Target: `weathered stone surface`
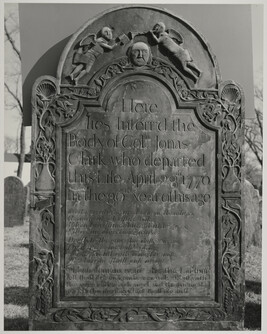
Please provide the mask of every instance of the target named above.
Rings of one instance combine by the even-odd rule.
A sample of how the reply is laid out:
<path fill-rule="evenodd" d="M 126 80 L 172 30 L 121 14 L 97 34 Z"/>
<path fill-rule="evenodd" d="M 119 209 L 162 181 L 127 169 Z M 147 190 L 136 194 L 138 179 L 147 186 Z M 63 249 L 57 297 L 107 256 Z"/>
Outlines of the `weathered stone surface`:
<path fill-rule="evenodd" d="M 29 217 L 30 211 L 30 183 L 28 183 L 24 188 L 24 190 L 26 194 L 25 212 L 25 216 L 28 217 Z"/>
<path fill-rule="evenodd" d="M 24 221 L 25 210 L 26 204 L 26 192 L 23 185 L 22 180 L 17 177 L 9 176 L 4 179 L 4 227 L 12 227 L 18 225 L 23 225 Z"/>
<path fill-rule="evenodd" d="M 253 235 L 252 242 L 253 245 L 258 247 L 262 247 L 262 199 L 260 199 L 259 204 L 259 211 L 257 219 L 256 224 L 255 230 Z"/>
<path fill-rule="evenodd" d="M 241 154 L 243 114 L 242 91 L 234 82 L 219 82 L 219 72 L 214 58 L 202 37 L 181 20 L 161 10 L 139 6 L 123 8 L 109 12 L 87 24 L 70 39 L 58 68 L 58 78 L 42 77 L 33 86 L 33 181 L 31 187 L 31 222 L 30 315 L 31 329 L 82 329 L 86 330 L 161 329 L 239 329 L 242 325 L 244 302 L 242 200 L 241 202 L 242 174 Z"/>
<path fill-rule="evenodd" d="M 258 190 L 254 188 L 252 184 L 248 180 L 244 180 L 244 196 L 245 210 L 246 242 L 246 246 L 247 248 L 252 244 L 259 247 L 260 241 L 261 228 L 260 209 L 260 198 Z"/>
<path fill-rule="evenodd" d="M 249 247 L 252 243 L 254 238 L 254 234 L 256 233 L 257 224 L 259 213 L 259 206 L 260 202 L 259 193 L 248 180 L 244 180 L 244 195 L 245 211 L 246 241 L 246 247 Z"/>

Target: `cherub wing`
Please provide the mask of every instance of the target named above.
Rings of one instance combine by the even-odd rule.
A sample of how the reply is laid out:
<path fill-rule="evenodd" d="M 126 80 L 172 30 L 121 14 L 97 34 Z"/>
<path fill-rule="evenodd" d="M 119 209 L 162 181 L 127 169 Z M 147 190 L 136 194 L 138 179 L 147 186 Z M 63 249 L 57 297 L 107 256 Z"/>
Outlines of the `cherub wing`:
<path fill-rule="evenodd" d="M 96 34 L 90 34 L 86 36 L 80 41 L 79 45 L 82 46 L 88 46 L 92 43 L 94 43 L 96 38 Z"/>
<path fill-rule="evenodd" d="M 169 29 L 165 31 L 169 34 L 169 35 L 176 43 L 180 45 L 181 44 L 185 41 L 184 40 L 181 34 L 176 31 L 177 30 L 171 29 Z"/>

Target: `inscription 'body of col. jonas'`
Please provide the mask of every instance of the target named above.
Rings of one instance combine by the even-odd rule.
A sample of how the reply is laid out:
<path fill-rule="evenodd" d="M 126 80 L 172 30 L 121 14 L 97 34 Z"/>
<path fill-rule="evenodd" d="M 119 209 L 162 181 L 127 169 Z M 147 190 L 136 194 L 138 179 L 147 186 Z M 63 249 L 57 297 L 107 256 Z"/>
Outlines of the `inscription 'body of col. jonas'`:
<path fill-rule="evenodd" d="M 232 82 L 219 82 L 218 68 L 209 47 L 196 32 L 181 20 L 159 9 L 134 6 L 116 9 L 93 21 L 75 34 L 65 50 L 58 70 L 59 78 L 43 77 L 34 86 L 33 146 L 32 183 L 31 200 L 33 209 L 31 226 L 30 313 L 31 329 L 116 329 L 237 329 L 242 327 L 243 304 L 241 192 L 242 96 L 240 88 Z M 136 29 L 129 31 L 131 25 Z"/>

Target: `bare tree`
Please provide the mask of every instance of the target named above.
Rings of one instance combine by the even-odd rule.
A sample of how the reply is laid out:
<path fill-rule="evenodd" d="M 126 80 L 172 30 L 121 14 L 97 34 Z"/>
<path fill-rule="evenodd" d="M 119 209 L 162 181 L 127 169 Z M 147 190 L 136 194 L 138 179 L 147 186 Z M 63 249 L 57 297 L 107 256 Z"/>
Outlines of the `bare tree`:
<path fill-rule="evenodd" d="M 17 153 L 18 151 L 18 149 L 16 141 L 11 137 L 7 136 L 5 137 L 4 146 L 4 152 L 7 153 Z"/>
<path fill-rule="evenodd" d="M 256 106 L 255 109 L 255 118 L 250 120 L 246 122 L 245 129 L 245 139 L 250 149 L 254 154 L 261 168 L 262 168 L 263 162 L 263 116 L 261 104 L 259 105 L 261 106 Z M 263 99 L 263 95 L 262 90 L 256 87 L 255 90 L 255 99 L 262 103 Z"/>
<path fill-rule="evenodd" d="M 245 124 L 245 143 L 244 147 L 245 159 L 245 177 L 259 190 L 261 195 L 262 189 L 262 177 L 263 155 L 263 117 L 262 106 L 263 98 L 262 89 L 257 86 L 254 91 L 255 111 L 255 117 L 251 119 L 246 119 Z"/>
<path fill-rule="evenodd" d="M 19 32 L 18 15 L 15 15 L 15 13 L 9 12 L 7 16 L 6 14 L 4 20 L 5 43 L 5 47 L 11 47 L 12 52 L 14 56 L 15 63 L 12 67 L 12 71 L 5 71 L 5 89 L 9 96 L 9 99 L 5 99 L 5 107 L 10 109 L 14 109 L 18 110 L 21 119 L 19 141 L 19 161 L 18 165 L 17 176 L 21 178 L 22 174 L 25 157 L 25 127 L 23 123 L 23 109 L 21 91 L 21 56 L 19 44 Z"/>

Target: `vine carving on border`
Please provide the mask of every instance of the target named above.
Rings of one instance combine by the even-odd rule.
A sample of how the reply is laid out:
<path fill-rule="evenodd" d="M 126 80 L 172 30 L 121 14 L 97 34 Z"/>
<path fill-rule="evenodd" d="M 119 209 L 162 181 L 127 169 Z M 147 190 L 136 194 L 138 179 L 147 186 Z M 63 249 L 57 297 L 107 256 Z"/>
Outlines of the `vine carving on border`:
<path fill-rule="evenodd" d="M 198 102 L 200 111 L 203 118 L 209 123 L 214 126 L 221 127 L 222 131 L 222 188 L 224 192 L 240 192 L 241 176 L 241 154 L 242 146 L 239 142 L 242 128 L 241 121 L 241 94 L 239 88 L 233 84 L 226 84 L 219 96 L 218 92 L 214 91 L 189 90 L 185 89 L 178 91 L 181 100 L 185 102 Z"/>
<path fill-rule="evenodd" d="M 225 313 L 219 309 L 207 309 L 169 307 L 165 308 L 138 308 L 140 307 L 132 308 L 96 308 L 90 307 L 85 309 L 77 308 L 69 308 L 56 310 L 55 312 L 51 313 L 52 320 L 56 322 L 122 322 L 154 321 L 158 322 L 175 321 L 212 321 L 224 319 Z"/>
<path fill-rule="evenodd" d="M 241 289 L 241 283 L 239 278 L 241 273 L 241 227 L 241 202 L 240 198 L 225 198 L 223 205 L 222 228 L 223 237 L 222 240 L 222 271 L 223 276 L 222 282 L 223 294 L 224 298 L 223 303 L 225 311 L 230 317 L 237 313 L 237 308 L 239 304 Z"/>
<path fill-rule="evenodd" d="M 36 128 L 37 134 L 35 139 L 32 143 L 32 147 L 34 151 L 34 159 L 35 185 L 34 189 L 35 203 L 35 213 L 39 218 L 39 222 L 36 226 L 37 235 L 34 246 L 34 276 L 33 281 L 35 285 L 36 293 L 34 300 L 35 316 L 40 317 L 46 315 L 52 304 L 53 271 L 54 269 L 54 208 L 56 157 L 56 140 L 55 125 L 71 119 L 76 114 L 78 99 L 70 95 L 58 95 L 55 83 L 53 81 L 45 79 L 38 84 L 35 90 L 35 103 L 34 107 L 36 120 Z"/>
<path fill-rule="evenodd" d="M 39 257 L 33 257 L 36 264 L 36 273 L 37 279 L 36 292 L 37 290 L 36 297 L 36 310 L 40 312 L 43 316 L 47 314 L 52 305 L 52 298 L 53 276 L 53 269 L 54 257 L 53 252 L 45 249 L 43 249 L 38 253 Z"/>
<path fill-rule="evenodd" d="M 219 94 L 215 91 L 183 90 L 178 92 L 182 101 L 189 102 L 198 102 L 201 115 L 209 124 L 221 128 L 222 174 L 222 191 L 226 194 L 230 194 L 223 199 L 222 210 L 222 257 L 221 261 L 222 271 L 222 284 L 223 308 L 226 313 L 228 318 L 234 318 L 236 314 L 240 314 L 238 307 L 241 296 L 241 289 L 239 281 L 241 273 L 241 189 L 241 170 L 242 164 L 241 157 L 242 143 L 239 138 L 242 138 L 241 107 L 241 93 L 238 87 L 234 84 L 230 83 L 225 85 Z M 230 193 L 235 193 L 234 197 Z"/>
<path fill-rule="evenodd" d="M 56 94 L 56 87 L 54 83 L 46 80 L 38 85 L 36 89 L 36 114 L 39 132 L 35 144 L 34 142 L 36 152 L 35 156 L 36 162 L 36 190 L 40 192 L 53 192 L 55 188 L 55 171 L 56 167 L 55 162 L 55 125 L 72 118 L 76 113 L 78 101 L 77 98 L 71 95 L 60 95 Z"/>

